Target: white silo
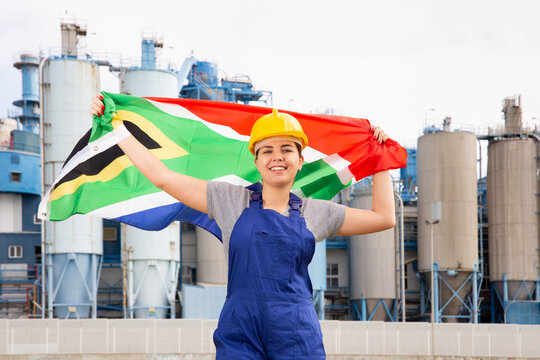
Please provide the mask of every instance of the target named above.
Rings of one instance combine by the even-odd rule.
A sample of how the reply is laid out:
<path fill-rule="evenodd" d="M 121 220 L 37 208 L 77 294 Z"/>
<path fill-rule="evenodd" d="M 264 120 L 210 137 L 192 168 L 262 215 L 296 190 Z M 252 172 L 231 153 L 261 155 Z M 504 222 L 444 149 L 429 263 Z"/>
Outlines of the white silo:
<path fill-rule="evenodd" d="M 396 298 L 396 254 L 394 229 L 389 229 L 381 232 L 358 236 L 352 236 L 349 243 L 350 253 L 350 282 L 351 300 L 355 302 L 361 314 L 362 320 L 385 320 L 389 318 L 387 312 L 392 313 L 393 309 L 393 303 Z M 359 183 L 354 188 L 353 197 L 349 204 L 352 207 L 360 209 L 372 209 L 373 192 L 372 185 Z"/>
<path fill-rule="evenodd" d="M 175 222 L 160 231 L 147 231 L 121 224 L 123 247 L 128 251 L 123 251 L 124 263 L 128 264 L 128 285 L 127 292 L 128 309 L 130 316 L 139 318 L 152 317 L 163 318 L 169 315 L 175 317 L 175 299 L 180 261 L 180 233 L 179 224 Z M 154 48 L 163 44 L 154 39 L 143 36 L 142 47 L 142 67 L 128 69 L 120 75 L 120 86 L 122 93 L 140 97 L 146 96 L 163 97 L 174 97 L 178 95 L 176 75 L 170 71 L 155 69 L 155 61 Z"/>
<path fill-rule="evenodd" d="M 488 176 L 487 180 L 488 210 L 489 272 L 490 282 L 494 283 L 502 300 L 524 300 L 530 297 L 523 283 L 530 290 L 534 289 L 534 283 L 538 278 L 538 229 L 537 200 L 535 195 L 538 185 L 536 153 L 537 147 L 534 141 L 530 139 L 513 138 L 491 141 L 488 147 Z M 503 299 L 504 295 L 504 279 L 507 279 L 507 298 Z"/>
<path fill-rule="evenodd" d="M 418 181 L 418 271 L 423 274 L 428 286 L 432 288 L 430 272 L 433 263 L 438 263 L 439 271 L 435 273 L 437 289 L 434 293 L 436 304 L 435 309 L 441 309 L 440 314 L 446 322 L 455 321 L 463 305 L 458 297 L 453 296 L 455 292 L 464 300 L 473 282 L 468 280 L 478 264 L 478 239 L 477 235 L 478 217 L 477 213 L 476 150 L 476 137 L 473 133 L 441 131 L 427 134 L 418 139 L 417 157 Z M 431 223 L 431 215 L 432 203 L 440 201 L 442 216 L 440 221 L 436 224 Z M 435 321 L 439 321 L 439 314 L 435 313 Z"/>
<path fill-rule="evenodd" d="M 196 244 L 197 266 L 197 283 L 200 285 L 210 284 L 208 285 L 218 285 L 227 286 L 227 271 L 228 265 L 226 261 L 222 243 L 213 235 L 204 229 L 197 227 L 196 232 L 197 246 Z"/>
<path fill-rule="evenodd" d="M 131 317 L 142 318 L 152 317 L 164 318 L 169 314 L 174 318 L 176 289 L 179 270 L 180 255 L 179 240 L 179 222 L 174 222 L 167 229 L 160 231 L 145 231 L 129 226 L 123 226 L 122 236 L 125 240 L 127 248 L 128 284 L 128 306 Z"/>
<path fill-rule="evenodd" d="M 131 67 L 127 69 L 120 74 L 120 88 L 122 93 L 135 96 L 162 97 L 177 97 L 179 92 L 178 85 L 178 79 L 170 63 L 160 63 L 157 61 L 156 50 L 163 47 L 163 39 L 156 34 L 147 33 L 143 33 L 142 38 L 141 67 Z"/>
<path fill-rule="evenodd" d="M 77 142 L 88 130 L 91 125 L 91 118 L 88 113 L 91 98 L 99 91 L 99 69 L 94 63 L 77 59 L 76 44 L 62 42 L 63 51 L 61 55 L 47 58 L 43 63 L 42 84 L 42 97 L 43 127 L 42 136 L 43 146 L 44 188 L 48 189 L 59 174 L 65 160 Z M 87 318 L 92 308 L 92 317 L 96 317 L 96 302 L 99 274 L 103 249 L 102 240 L 102 219 L 96 217 L 76 215 L 64 221 L 58 222 L 45 222 L 43 229 L 46 245 L 47 283 L 49 316 L 53 317 L 53 310 L 59 318 Z M 84 34 L 78 25 L 69 20 L 61 23 L 63 38 L 71 41 L 79 35 Z M 64 32 L 74 32 L 74 36 L 68 37 Z"/>

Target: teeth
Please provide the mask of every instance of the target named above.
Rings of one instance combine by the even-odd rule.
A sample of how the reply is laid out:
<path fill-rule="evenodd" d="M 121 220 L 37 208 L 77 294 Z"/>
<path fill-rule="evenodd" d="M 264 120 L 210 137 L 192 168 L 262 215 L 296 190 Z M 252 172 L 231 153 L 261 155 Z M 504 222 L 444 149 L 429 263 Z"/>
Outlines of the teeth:
<path fill-rule="evenodd" d="M 271 170 L 274 171 L 285 170 L 285 168 L 283 167 L 272 167 Z"/>

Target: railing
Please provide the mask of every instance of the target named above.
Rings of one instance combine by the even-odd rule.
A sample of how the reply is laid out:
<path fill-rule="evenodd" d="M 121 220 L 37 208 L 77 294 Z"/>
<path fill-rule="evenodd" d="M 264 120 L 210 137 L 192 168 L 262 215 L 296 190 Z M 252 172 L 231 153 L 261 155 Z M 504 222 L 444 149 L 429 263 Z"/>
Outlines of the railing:
<path fill-rule="evenodd" d="M 84 47 L 77 47 L 77 54 L 72 55 L 64 54 L 63 47 L 41 47 L 39 54 L 40 58 L 67 59 L 74 59 L 84 61 L 94 62 L 103 65 L 108 65 L 115 68 L 126 68 L 141 67 L 141 57 L 127 56 L 122 56 L 120 52 L 102 49 L 94 50 L 89 50 Z M 176 71 L 176 64 L 169 59 L 158 57 L 155 62 L 154 69 L 172 71 Z"/>
<path fill-rule="evenodd" d="M 39 145 L 31 145 L 26 143 L 22 143 L 16 142 L 17 143 L 1 144 L 0 145 L 0 151 L 15 151 L 26 152 L 35 154 L 39 154 L 40 153 L 40 149 Z"/>

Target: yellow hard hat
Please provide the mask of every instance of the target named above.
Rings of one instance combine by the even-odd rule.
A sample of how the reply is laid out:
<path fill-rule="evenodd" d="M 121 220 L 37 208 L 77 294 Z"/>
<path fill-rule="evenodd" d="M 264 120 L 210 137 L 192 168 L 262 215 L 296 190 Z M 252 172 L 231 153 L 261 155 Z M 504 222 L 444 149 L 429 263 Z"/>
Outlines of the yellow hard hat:
<path fill-rule="evenodd" d="M 264 139 L 277 136 L 291 136 L 300 140 L 303 150 L 307 146 L 308 140 L 300 124 L 296 118 L 289 114 L 283 113 L 278 113 L 277 109 L 274 108 L 271 114 L 268 114 L 261 117 L 256 121 L 251 130 L 251 135 L 249 143 L 249 151 L 255 156 L 255 144 Z"/>

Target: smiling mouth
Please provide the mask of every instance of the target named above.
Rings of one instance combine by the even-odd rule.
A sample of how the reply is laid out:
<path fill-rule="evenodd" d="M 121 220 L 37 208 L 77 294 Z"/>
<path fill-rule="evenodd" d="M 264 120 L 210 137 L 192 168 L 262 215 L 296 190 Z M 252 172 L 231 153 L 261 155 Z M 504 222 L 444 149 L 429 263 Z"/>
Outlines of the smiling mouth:
<path fill-rule="evenodd" d="M 271 167 L 270 170 L 273 171 L 282 171 L 286 170 L 286 167 L 280 166 L 273 166 L 275 167 Z"/>

